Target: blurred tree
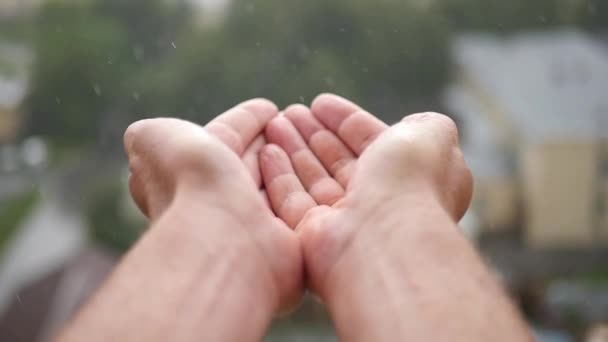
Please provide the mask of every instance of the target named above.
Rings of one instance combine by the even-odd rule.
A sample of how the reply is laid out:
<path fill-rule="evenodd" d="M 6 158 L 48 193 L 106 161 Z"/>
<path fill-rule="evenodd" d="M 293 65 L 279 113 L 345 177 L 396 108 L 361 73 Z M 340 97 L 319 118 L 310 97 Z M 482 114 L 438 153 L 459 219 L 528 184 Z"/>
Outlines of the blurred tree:
<path fill-rule="evenodd" d="M 125 218 L 121 209 L 122 197 L 124 193 L 123 184 L 112 182 L 107 182 L 97 187 L 92 193 L 88 202 L 85 213 L 90 229 L 89 233 L 93 240 L 114 251 L 121 253 L 127 250 L 137 239 L 143 232 L 141 226 L 132 222 Z"/>
<path fill-rule="evenodd" d="M 173 43 L 180 31 L 188 21 L 189 14 L 189 7 L 185 1 L 175 1 L 169 5 L 167 1 L 159 0 L 102 0 L 95 3 L 95 12 L 103 16 L 115 19 L 122 26 L 136 62 L 143 63 L 154 61 L 163 56 Z"/>
<path fill-rule="evenodd" d="M 434 93 L 441 87 L 447 76 L 447 27 L 436 6 L 420 7 L 414 2 L 384 1 L 380 2 L 339 0 L 328 2 L 319 0 L 283 2 L 276 0 L 256 0 L 245 2 L 234 2 L 224 24 L 218 30 L 195 33 L 179 40 L 176 51 L 164 65 L 152 67 L 140 81 L 143 96 L 139 110 L 147 111 L 145 107 L 204 121 L 228 106 L 246 98 L 257 96 L 270 97 L 280 105 L 296 102 L 309 102 L 313 96 L 324 91 L 333 91 L 372 105 L 377 98 L 389 98 L 398 108 L 413 97 Z"/>
<path fill-rule="evenodd" d="M 173 18 L 177 12 L 169 10 L 162 0 L 130 1 L 109 0 L 81 1 L 50 0 L 46 2 L 35 19 L 33 43 L 36 57 L 32 81 L 32 89 L 27 102 L 30 115 L 28 133 L 41 134 L 60 146 L 88 144 L 97 140 L 100 121 L 103 116 L 130 99 L 131 93 L 126 87 L 138 71 L 138 66 L 149 59 L 159 57 L 159 38 L 164 32 L 173 33 L 177 28 L 176 20 L 159 20 L 167 16 Z"/>
<path fill-rule="evenodd" d="M 261 96 L 272 98 L 281 106 L 294 102 L 308 102 L 319 92 L 331 91 L 350 97 L 374 110 L 401 114 L 411 101 L 436 95 L 447 79 L 449 66 L 448 41 L 453 33 L 469 30 L 489 30 L 497 33 L 578 24 L 599 28 L 603 18 L 604 1 L 599 0 L 516 0 L 512 1 L 448 0 L 403 1 L 335 0 L 330 2 L 321 0 L 295 1 L 267 0 L 233 1 L 225 19 L 219 26 L 203 29 L 191 22 L 194 17 L 184 1 L 142 0 L 90 0 L 84 1 L 48 0 L 35 23 L 35 45 L 38 61 L 34 74 L 33 89 L 28 102 L 31 115 L 30 132 L 50 136 L 55 142 L 68 145 L 96 141 L 99 130 L 113 124 L 118 131 L 129 121 L 141 117 L 161 114 L 183 116 L 203 123 L 227 107 L 247 98 Z"/>

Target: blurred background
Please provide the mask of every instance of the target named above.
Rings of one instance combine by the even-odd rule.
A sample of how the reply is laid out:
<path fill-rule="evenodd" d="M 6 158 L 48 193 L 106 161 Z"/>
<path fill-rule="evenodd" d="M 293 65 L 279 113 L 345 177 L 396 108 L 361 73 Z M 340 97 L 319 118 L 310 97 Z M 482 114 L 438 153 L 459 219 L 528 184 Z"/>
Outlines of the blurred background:
<path fill-rule="evenodd" d="M 389 123 L 416 111 L 440 111 L 451 115 L 460 126 L 464 155 L 475 176 L 475 201 L 460 225 L 483 252 L 490 265 L 494 267 L 542 341 L 608 341 L 608 333 L 602 323 L 608 321 L 608 1 L 598 0 L 305 0 L 0 0 L 0 341 L 47 341 L 107 275 L 118 259 L 147 225 L 128 197 L 126 161 L 121 147 L 123 130 L 134 120 L 162 115 L 176 116 L 203 123 L 244 99 L 267 96 L 281 106 L 296 102 L 308 104 L 320 92 L 333 92 L 348 97 Z M 276 321 L 267 341 L 336 341 L 326 313 L 314 299 L 307 298 L 298 311 Z"/>

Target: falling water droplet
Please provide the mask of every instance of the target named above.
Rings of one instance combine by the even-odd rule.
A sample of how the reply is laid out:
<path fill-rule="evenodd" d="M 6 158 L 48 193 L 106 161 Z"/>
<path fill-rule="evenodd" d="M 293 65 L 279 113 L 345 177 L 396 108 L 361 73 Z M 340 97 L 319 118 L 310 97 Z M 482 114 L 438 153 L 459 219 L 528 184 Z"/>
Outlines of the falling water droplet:
<path fill-rule="evenodd" d="M 101 96 L 102 95 L 102 91 L 101 87 L 97 84 L 95 84 L 94 83 L 93 88 L 97 96 Z"/>

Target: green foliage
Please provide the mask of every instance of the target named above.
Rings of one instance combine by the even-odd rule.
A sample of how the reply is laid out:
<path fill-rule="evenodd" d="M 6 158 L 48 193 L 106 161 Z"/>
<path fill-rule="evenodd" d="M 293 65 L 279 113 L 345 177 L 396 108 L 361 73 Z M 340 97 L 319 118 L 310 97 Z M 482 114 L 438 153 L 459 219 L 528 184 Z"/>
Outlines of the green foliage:
<path fill-rule="evenodd" d="M 129 221 L 122 215 L 121 208 L 122 185 L 115 183 L 106 183 L 97 187 L 90 195 L 91 200 L 87 207 L 86 214 L 91 236 L 93 240 L 115 251 L 120 252 L 127 250 L 140 235 L 142 231 L 141 227 Z"/>
<path fill-rule="evenodd" d="M 279 2 L 275 0 L 259 0 L 244 2 L 235 2 L 222 26 L 212 31 L 192 32 L 178 41 L 176 50 L 161 66 L 153 65 L 141 79 L 139 88 L 142 95 L 138 111 L 146 112 L 152 110 L 175 114 L 204 122 L 228 106 L 247 98 L 260 96 L 269 97 L 281 106 L 296 102 L 308 102 L 320 92 L 331 91 L 371 104 L 379 97 L 391 97 L 398 103 L 406 103 L 410 97 L 437 92 L 447 78 L 447 50 L 448 30 L 434 9 L 421 9 L 407 2 L 333 1 Z"/>
<path fill-rule="evenodd" d="M 0 207 L 0 251 L 3 251 L 5 246 L 17 230 L 20 224 L 37 202 L 39 198 L 39 194 L 37 190 L 30 191 L 4 201 Z"/>
<path fill-rule="evenodd" d="M 17 67 L 12 63 L 2 58 L 0 58 L 0 74 L 4 77 L 11 78 L 18 74 Z"/>
<path fill-rule="evenodd" d="M 88 144 L 96 140 L 102 116 L 123 105 L 130 93 L 125 86 L 138 70 L 138 65 L 148 58 L 159 57 L 155 50 L 160 34 L 169 23 L 153 21 L 171 14 L 168 18 L 178 19 L 171 11 L 166 12 L 161 0 L 149 1 L 56 1 L 46 2 L 34 22 L 33 42 L 36 58 L 32 83 L 32 90 L 27 102 L 30 116 L 28 132 L 46 136 L 59 145 Z"/>
<path fill-rule="evenodd" d="M 309 102 L 317 93 L 329 91 L 348 96 L 374 110 L 377 102 L 389 103 L 397 113 L 415 99 L 433 97 L 443 86 L 449 75 L 449 38 L 462 31 L 479 30 L 507 33 L 516 31 L 576 25 L 597 29 L 608 24 L 606 2 L 601 0 L 537 0 L 492 1 L 470 0 L 372 1 L 368 0 L 300 1 L 267 0 L 233 1 L 224 20 L 219 26 L 202 29 L 186 1 L 140 0 L 91 0 L 83 1 L 49 0 L 35 19 L 31 29 L 37 58 L 28 106 L 31 119 L 28 132 L 47 136 L 58 145 L 79 145 L 95 143 L 101 128 L 112 122 L 115 130 L 123 130 L 124 123 L 144 116 L 173 115 L 204 122 L 241 100 L 261 96 L 270 98 L 282 106 L 295 102 Z"/>

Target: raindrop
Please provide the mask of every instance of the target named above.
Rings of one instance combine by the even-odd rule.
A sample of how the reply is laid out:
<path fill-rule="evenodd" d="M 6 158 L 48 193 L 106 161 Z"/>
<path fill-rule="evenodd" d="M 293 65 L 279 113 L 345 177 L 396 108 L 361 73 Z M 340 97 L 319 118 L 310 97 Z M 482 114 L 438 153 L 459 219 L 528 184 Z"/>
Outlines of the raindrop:
<path fill-rule="evenodd" d="M 41 138 L 37 137 L 29 137 L 22 143 L 21 148 L 21 158 L 24 163 L 28 166 L 33 167 L 37 167 L 46 164 L 48 157 L 48 149 L 46 143 Z"/>
<path fill-rule="evenodd" d="M 300 58 L 305 58 L 309 56 L 311 52 L 308 46 L 304 45 L 300 45 L 298 49 L 298 54 Z"/>
<path fill-rule="evenodd" d="M 305 103 L 305 99 L 304 96 L 300 95 L 299 98 L 299 99 L 301 103 Z"/>
<path fill-rule="evenodd" d="M 140 97 L 140 93 L 137 92 L 133 92 L 132 95 L 135 101 L 139 101 Z"/>
<path fill-rule="evenodd" d="M 100 86 L 98 84 L 94 84 L 93 87 L 94 90 L 97 96 L 101 96 L 102 95 L 102 91 Z"/>
<path fill-rule="evenodd" d="M 173 42 L 171 42 L 172 47 L 175 49 L 176 49 L 176 44 Z"/>
<path fill-rule="evenodd" d="M 133 55 L 136 61 L 140 62 L 144 59 L 145 51 L 143 47 L 138 45 L 133 47 Z"/>

